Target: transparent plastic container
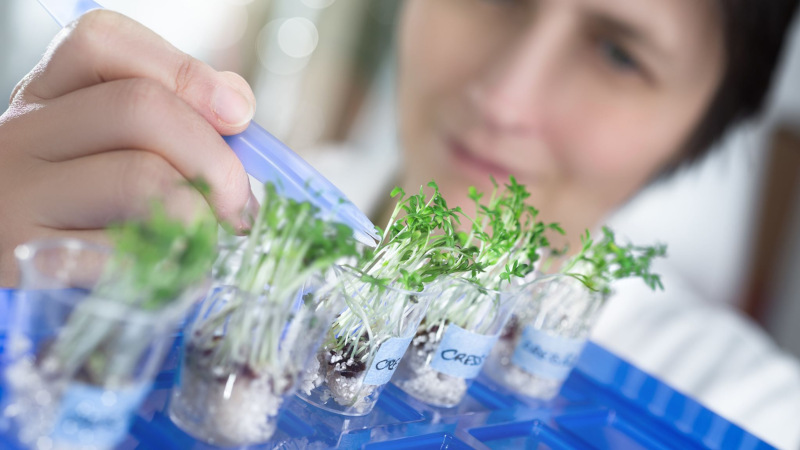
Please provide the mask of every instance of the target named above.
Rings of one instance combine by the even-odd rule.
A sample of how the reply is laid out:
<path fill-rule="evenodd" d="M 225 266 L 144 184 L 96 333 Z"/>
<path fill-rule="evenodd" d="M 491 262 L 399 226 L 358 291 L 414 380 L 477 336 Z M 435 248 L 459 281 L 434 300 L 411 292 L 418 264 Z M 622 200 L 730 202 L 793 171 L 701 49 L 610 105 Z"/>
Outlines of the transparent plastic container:
<path fill-rule="evenodd" d="M 548 400 L 556 396 L 580 355 L 605 301 L 605 296 L 600 292 L 592 291 L 576 279 L 565 275 L 553 275 L 531 283 L 525 287 L 519 304 L 486 362 L 484 371 L 489 378 L 510 390 L 532 398 Z"/>
<path fill-rule="evenodd" d="M 371 412 L 385 386 L 393 376 L 427 309 L 429 303 L 439 288 L 437 284 L 429 285 L 423 293 L 389 287 L 377 289 L 361 281 L 360 275 L 350 269 L 340 269 L 342 288 L 348 308 L 343 314 L 350 314 L 352 326 L 347 328 L 349 332 L 333 327 L 328 332 L 325 342 L 307 370 L 297 395 L 306 402 L 330 412 L 350 416 L 362 416 Z M 370 317 L 367 328 L 363 317 Z M 340 320 L 345 316 L 339 315 L 336 320 Z M 346 334 L 349 339 L 341 339 Z"/>
<path fill-rule="evenodd" d="M 18 247 L 15 252 L 21 269 L 22 281 L 9 329 L 4 376 L 9 395 L 3 407 L 3 414 L 13 419 L 16 438 L 23 445 L 38 448 L 73 449 L 95 449 L 114 448 L 126 435 L 130 419 L 150 389 L 151 383 L 175 337 L 175 329 L 201 287 L 164 309 L 144 310 L 103 296 L 91 290 L 103 275 L 110 253 L 108 248 L 73 239 L 40 240 Z"/>
<path fill-rule="evenodd" d="M 425 403 L 441 407 L 452 407 L 458 405 L 464 397 L 473 380 L 477 376 L 497 339 L 498 334 L 508 319 L 514 307 L 519 291 L 518 286 L 509 286 L 507 290 L 496 291 L 486 289 L 472 282 L 463 279 L 453 278 L 432 303 L 425 319 L 419 327 L 406 356 L 399 365 L 393 383 L 408 394 Z"/>
<path fill-rule="evenodd" d="M 185 331 L 178 380 L 173 390 L 169 406 L 169 415 L 173 422 L 196 439 L 219 446 L 241 446 L 268 441 L 275 431 L 279 412 L 285 400 L 293 394 L 303 371 L 313 356 L 335 313 L 341 310 L 343 304 L 340 291 L 319 280 L 314 280 L 288 299 L 273 299 L 248 293 L 231 286 L 217 287 L 203 303 Z"/>

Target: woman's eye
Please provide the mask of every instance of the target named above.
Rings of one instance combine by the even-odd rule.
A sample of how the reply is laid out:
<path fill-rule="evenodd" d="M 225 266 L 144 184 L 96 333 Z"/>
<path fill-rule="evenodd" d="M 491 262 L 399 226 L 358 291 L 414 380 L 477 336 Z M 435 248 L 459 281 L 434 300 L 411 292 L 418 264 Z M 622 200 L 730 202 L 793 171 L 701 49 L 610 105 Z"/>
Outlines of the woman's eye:
<path fill-rule="evenodd" d="M 616 69 L 626 71 L 635 71 L 639 70 L 639 64 L 624 48 L 612 41 L 604 40 L 600 42 L 600 50 L 607 61 Z"/>

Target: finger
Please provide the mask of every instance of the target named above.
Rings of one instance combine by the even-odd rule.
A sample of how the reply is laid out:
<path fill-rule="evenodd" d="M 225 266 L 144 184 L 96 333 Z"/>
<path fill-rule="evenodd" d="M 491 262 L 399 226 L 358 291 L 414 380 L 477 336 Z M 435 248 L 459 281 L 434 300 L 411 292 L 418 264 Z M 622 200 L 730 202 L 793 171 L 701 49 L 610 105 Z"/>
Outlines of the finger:
<path fill-rule="evenodd" d="M 221 134 L 226 135 L 238 133 L 244 130 L 254 114 L 255 98 L 249 86 L 244 79 L 234 73 L 222 73 L 178 50 L 148 28 L 122 15 L 106 10 L 97 10 L 88 13 L 68 26 L 58 35 L 38 66 L 21 82 L 11 101 L 19 94 L 33 95 L 41 99 L 52 99 L 73 91 L 104 82 L 129 78 L 145 78 L 154 80 L 176 94 L 198 112 Z"/>
<path fill-rule="evenodd" d="M 83 157 L 113 149 L 140 149 L 155 153 L 177 170 L 184 180 L 201 179 L 210 185 L 209 201 L 219 218 L 237 228 L 241 228 L 241 217 L 246 208 L 258 207 L 252 199 L 249 179 L 241 163 L 216 131 L 186 104 L 157 83 L 142 78 L 110 82 L 73 92 L 48 102 L 47 107 L 29 113 L 31 119 L 49 125 L 40 129 L 37 147 L 29 149 L 29 153 L 47 161 L 58 162 Z M 136 167 L 139 170 L 152 170 L 152 167 Z"/>
<path fill-rule="evenodd" d="M 102 153 L 64 162 L 48 164 L 33 174 L 37 181 L 27 188 L 26 200 L 37 207 L 33 218 L 39 225 L 54 229 L 89 229 L 104 228 L 110 224 L 147 217 L 152 210 L 153 202 L 161 202 L 169 216 L 189 223 L 203 213 L 208 214 L 209 205 L 200 193 L 189 184 L 178 171 L 162 158 L 150 152 L 131 150 L 122 150 Z"/>

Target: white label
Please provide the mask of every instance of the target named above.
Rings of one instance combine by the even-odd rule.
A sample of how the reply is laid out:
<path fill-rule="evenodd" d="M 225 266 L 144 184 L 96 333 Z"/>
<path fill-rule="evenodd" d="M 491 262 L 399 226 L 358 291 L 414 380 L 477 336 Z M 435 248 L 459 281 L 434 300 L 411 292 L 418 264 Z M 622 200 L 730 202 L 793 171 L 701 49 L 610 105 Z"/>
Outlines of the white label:
<path fill-rule="evenodd" d="M 522 336 L 512 356 L 512 363 L 518 366 L 527 372 L 540 377 L 557 380 L 565 380 L 569 373 L 575 365 L 587 339 L 560 337 L 537 329 L 532 326 L 527 326 L 523 331 Z"/>
<path fill-rule="evenodd" d="M 51 435 L 52 439 L 57 442 L 98 447 L 112 447 L 122 441 L 127 433 L 130 419 L 150 389 L 149 384 L 132 388 L 116 390 L 107 390 L 100 388 L 81 384 L 77 384 L 68 388 L 61 400 L 60 410 Z"/>
<path fill-rule="evenodd" d="M 406 338 L 391 338 L 387 340 L 380 346 L 364 379 L 363 384 L 380 386 L 389 382 L 397 367 L 401 359 L 405 353 L 413 337 L 412 335 Z"/>
<path fill-rule="evenodd" d="M 456 325 L 450 324 L 444 334 L 431 363 L 431 367 L 440 372 L 456 377 L 467 379 L 475 378 L 480 372 L 486 358 L 497 340 L 498 335 L 482 335 L 467 331 Z"/>

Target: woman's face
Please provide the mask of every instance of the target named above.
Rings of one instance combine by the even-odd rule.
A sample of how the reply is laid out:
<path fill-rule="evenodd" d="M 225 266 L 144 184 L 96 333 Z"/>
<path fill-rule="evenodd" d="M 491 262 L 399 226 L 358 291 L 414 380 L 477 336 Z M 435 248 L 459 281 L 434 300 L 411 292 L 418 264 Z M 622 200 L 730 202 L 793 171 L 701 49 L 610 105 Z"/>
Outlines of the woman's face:
<path fill-rule="evenodd" d="M 542 219 L 560 222 L 571 236 L 598 225 L 610 211 L 622 203 L 679 154 L 686 139 L 702 117 L 721 79 L 724 63 L 721 16 L 715 0 L 406 0 L 401 27 L 399 100 L 401 136 L 406 153 L 403 185 L 412 190 L 434 179 L 449 202 L 471 209 L 465 193 L 470 185 L 489 192 L 491 174 L 501 183 L 512 174 L 532 192 L 530 202 L 542 211 Z"/>

